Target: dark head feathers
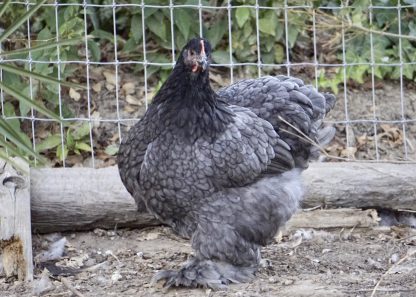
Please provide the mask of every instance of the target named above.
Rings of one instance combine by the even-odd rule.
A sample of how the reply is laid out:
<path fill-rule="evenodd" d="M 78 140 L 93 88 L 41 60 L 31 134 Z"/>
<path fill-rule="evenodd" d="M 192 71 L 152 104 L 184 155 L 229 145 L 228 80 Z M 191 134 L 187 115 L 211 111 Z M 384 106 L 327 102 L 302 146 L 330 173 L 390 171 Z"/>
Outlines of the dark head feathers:
<path fill-rule="evenodd" d="M 187 50 L 192 49 L 199 53 L 200 53 L 201 47 L 201 41 L 203 41 L 205 49 L 205 53 L 210 55 L 212 51 L 211 45 L 207 39 L 198 37 L 197 37 L 190 39 L 183 49 L 183 50 Z"/>
<path fill-rule="evenodd" d="M 178 64 L 183 64 L 187 70 L 195 74 L 207 72 L 211 61 L 211 53 L 212 49 L 210 44 L 207 39 L 201 38 L 192 38 L 186 45 L 183 49 L 178 60 Z"/>

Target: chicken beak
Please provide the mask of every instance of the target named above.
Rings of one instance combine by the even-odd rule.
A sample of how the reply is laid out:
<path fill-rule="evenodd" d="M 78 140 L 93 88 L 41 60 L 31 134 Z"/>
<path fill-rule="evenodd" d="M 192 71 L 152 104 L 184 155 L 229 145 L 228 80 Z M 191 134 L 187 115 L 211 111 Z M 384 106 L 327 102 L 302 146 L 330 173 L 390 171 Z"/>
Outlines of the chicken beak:
<path fill-rule="evenodd" d="M 201 72 L 205 71 L 208 67 L 208 59 L 205 53 L 201 53 L 196 59 L 194 59 L 192 70 L 192 72 Z"/>
<path fill-rule="evenodd" d="M 209 60 L 206 54 L 205 49 L 205 45 L 203 40 L 201 40 L 200 43 L 200 53 L 193 59 L 192 72 L 201 72 L 205 71 L 208 67 L 209 63 Z"/>
<path fill-rule="evenodd" d="M 208 61 L 206 56 L 204 52 L 203 56 L 201 52 L 200 60 L 199 58 L 198 63 L 198 64 L 200 68 L 201 68 L 203 72 L 204 71 L 207 69 Z"/>

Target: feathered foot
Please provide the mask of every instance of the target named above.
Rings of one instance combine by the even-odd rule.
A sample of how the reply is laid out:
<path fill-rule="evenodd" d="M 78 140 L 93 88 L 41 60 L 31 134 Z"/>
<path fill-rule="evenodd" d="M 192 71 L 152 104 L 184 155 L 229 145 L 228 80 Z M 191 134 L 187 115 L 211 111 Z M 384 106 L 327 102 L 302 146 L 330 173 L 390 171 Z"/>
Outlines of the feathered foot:
<path fill-rule="evenodd" d="M 256 267 L 240 267 L 224 262 L 217 262 L 209 260 L 199 260 L 195 258 L 185 263 L 183 267 L 178 271 L 168 270 L 164 270 L 157 273 L 152 279 L 153 284 L 161 280 L 165 280 L 165 287 L 179 286 L 188 287 L 207 287 L 216 290 L 226 289 L 227 285 L 230 283 L 242 283 L 247 282 L 254 278 L 254 275 L 257 269 Z"/>

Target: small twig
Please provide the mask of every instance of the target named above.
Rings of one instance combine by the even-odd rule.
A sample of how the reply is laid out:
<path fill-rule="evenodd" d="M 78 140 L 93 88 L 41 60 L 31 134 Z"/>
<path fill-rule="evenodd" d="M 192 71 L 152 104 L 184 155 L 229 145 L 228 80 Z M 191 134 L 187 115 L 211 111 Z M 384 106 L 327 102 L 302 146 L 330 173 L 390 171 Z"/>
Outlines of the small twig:
<path fill-rule="evenodd" d="M 119 264 L 121 263 L 119 259 L 111 250 L 109 250 L 105 251 L 106 256 L 107 255 L 111 255 L 114 259 L 116 259 Z"/>
<path fill-rule="evenodd" d="M 322 208 L 322 205 L 317 205 L 317 206 L 310 208 L 302 209 L 303 213 L 304 212 L 314 211 L 314 210 Z"/>
<path fill-rule="evenodd" d="M 343 227 L 339 233 L 339 239 L 341 240 L 348 239 L 351 235 L 352 233 L 358 225 L 359 224 L 355 224 L 351 229 L 352 230 L 347 231 L 345 227 Z M 344 233 L 345 231 L 345 235 L 343 235 Z"/>
<path fill-rule="evenodd" d="M 359 25 L 354 24 L 351 20 L 348 13 L 344 20 L 344 24 L 342 24 L 342 17 L 335 16 L 325 12 L 319 11 L 321 10 L 316 10 L 316 14 L 326 18 L 330 20 L 323 25 L 316 24 L 316 28 L 324 28 L 339 29 L 343 28 L 347 30 L 350 29 L 354 29 L 369 33 L 396 38 L 402 38 L 412 40 L 416 40 L 416 36 L 406 35 L 402 35 L 388 32 L 384 31 L 376 30 Z M 339 22 L 339 25 L 335 24 Z"/>
<path fill-rule="evenodd" d="M 118 223 L 116 223 L 113 230 L 114 233 L 117 234 L 118 227 Z"/>
<path fill-rule="evenodd" d="M 358 225 L 354 225 L 348 233 L 348 237 L 350 237 L 353 232 L 357 226 Z"/>
<path fill-rule="evenodd" d="M 279 119 L 288 125 L 301 135 L 299 135 L 285 129 L 281 129 L 281 131 L 283 131 L 307 142 L 319 149 L 321 153 L 322 153 L 327 157 L 331 159 L 334 159 L 346 161 L 355 161 L 357 160 L 353 160 L 336 156 L 330 155 L 317 143 L 305 134 L 299 129 L 290 123 L 280 116 L 278 116 Z"/>
<path fill-rule="evenodd" d="M 378 291 L 381 292 L 403 292 L 412 291 L 412 289 L 404 288 L 379 288 Z M 372 289 L 360 289 L 356 290 L 352 290 L 355 292 L 368 292 L 374 290 Z"/>
<path fill-rule="evenodd" d="M 62 277 L 58 279 L 60 280 L 60 282 L 69 290 L 75 295 L 79 297 L 85 297 L 82 293 L 78 291 L 75 287 L 71 285 L 67 279 L 63 277 Z"/>
<path fill-rule="evenodd" d="M 323 153 L 327 155 L 326 151 L 317 143 L 314 141 L 300 130 L 300 129 L 296 127 L 289 122 L 284 119 L 283 117 L 279 116 L 278 117 L 279 119 L 288 125 L 301 135 L 298 135 L 287 130 L 284 129 L 280 129 L 285 132 L 293 135 L 299 137 L 297 138 L 302 139 L 308 142 L 316 147 Z M 304 137 L 301 137 L 302 136 Z"/>
<path fill-rule="evenodd" d="M 402 258 L 396 263 L 391 266 L 380 278 L 373 289 L 371 294 L 370 297 L 374 297 L 383 278 L 392 271 L 392 269 L 399 265 L 407 259 L 413 255 L 416 254 L 416 249 L 411 251 L 407 253 L 407 255 Z"/>
<path fill-rule="evenodd" d="M 342 235 L 345 229 L 345 227 L 341 227 L 343 228 L 341 229 L 338 236 L 341 241 L 342 239 Z"/>
<path fill-rule="evenodd" d="M 416 210 L 406 209 L 397 209 L 397 211 L 402 212 L 416 213 Z"/>
<path fill-rule="evenodd" d="M 56 293 L 48 293 L 51 295 L 48 295 L 54 297 L 59 296 L 67 296 L 67 292 L 65 290 L 64 292 Z"/>
<path fill-rule="evenodd" d="M 372 29 L 357 25 L 352 24 L 348 24 L 348 29 L 352 29 L 350 28 L 356 29 L 369 33 L 371 33 L 385 36 L 397 38 L 402 38 L 416 41 L 416 37 L 415 36 L 407 35 L 401 35 L 393 33 L 376 30 Z"/>
<path fill-rule="evenodd" d="M 84 269 L 81 270 L 85 271 L 95 271 L 105 265 L 109 263 L 106 261 L 99 263 L 92 266 L 90 266 Z"/>
<path fill-rule="evenodd" d="M 398 242 L 402 242 L 406 240 L 410 239 L 414 237 L 416 237 L 416 235 L 413 235 L 409 236 L 399 239 Z"/>

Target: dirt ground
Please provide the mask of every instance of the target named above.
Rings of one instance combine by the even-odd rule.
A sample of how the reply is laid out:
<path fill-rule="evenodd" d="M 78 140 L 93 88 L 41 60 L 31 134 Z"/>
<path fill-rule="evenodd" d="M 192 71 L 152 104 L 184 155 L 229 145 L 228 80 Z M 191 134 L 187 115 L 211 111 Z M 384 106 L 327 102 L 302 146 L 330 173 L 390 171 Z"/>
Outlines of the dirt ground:
<path fill-rule="evenodd" d="M 107 231 L 98 229 L 89 232 L 41 235 L 34 235 L 34 254 L 37 260 L 35 281 L 28 284 L 22 282 L 0 278 L 0 295 L 9 297 L 50 296 L 142 296 L 370 296 L 379 279 L 382 279 L 374 296 L 416 296 L 416 229 L 405 227 L 378 227 L 371 229 L 333 230 L 295 230 L 263 249 L 262 256 L 268 261 L 257 274 L 257 278 L 249 284 L 231 284 L 226 291 L 213 291 L 209 289 L 189 289 L 175 288 L 167 290 L 161 284 L 151 285 L 151 278 L 159 269 L 178 269 L 191 253 L 190 242 L 177 238 L 168 227 L 156 227 L 140 230 L 125 230 Z M 62 237 L 66 238 L 64 254 L 58 260 L 46 262 L 40 261 L 51 244 Z M 42 276 L 42 270 L 46 267 L 50 272 Z"/>

